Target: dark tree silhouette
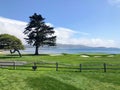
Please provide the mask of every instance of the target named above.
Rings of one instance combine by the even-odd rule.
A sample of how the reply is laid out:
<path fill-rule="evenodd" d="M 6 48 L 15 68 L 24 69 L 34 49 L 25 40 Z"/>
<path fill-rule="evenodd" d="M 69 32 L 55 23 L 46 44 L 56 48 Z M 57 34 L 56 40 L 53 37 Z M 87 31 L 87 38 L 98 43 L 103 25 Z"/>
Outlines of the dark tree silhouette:
<path fill-rule="evenodd" d="M 21 40 L 16 37 L 12 35 L 6 34 L 1 34 L 0 37 L 0 49 L 5 49 L 10 50 L 10 52 L 11 54 L 16 52 L 17 51 L 20 57 L 22 56 L 19 50 L 23 50 L 24 48 L 24 46 L 23 46 L 21 41 L 19 41 Z"/>
<path fill-rule="evenodd" d="M 27 38 L 25 38 L 28 44 L 35 46 L 35 55 L 36 55 L 40 54 L 38 52 L 39 47 L 42 46 L 46 45 L 49 46 L 55 46 L 56 44 L 56 36 L 53 36 L 53 35 L 55 31 L 53 30 L 54 28 L 45 24 L 44 20 L 46 19 L 44 18 L 40 15 L 37 15 L 35 12 L 34 15 L 33 15 L 29 17 L 30 19 L 30 21 L 25 29 L 25 31 L 23 33 L 27 35 Z"/>

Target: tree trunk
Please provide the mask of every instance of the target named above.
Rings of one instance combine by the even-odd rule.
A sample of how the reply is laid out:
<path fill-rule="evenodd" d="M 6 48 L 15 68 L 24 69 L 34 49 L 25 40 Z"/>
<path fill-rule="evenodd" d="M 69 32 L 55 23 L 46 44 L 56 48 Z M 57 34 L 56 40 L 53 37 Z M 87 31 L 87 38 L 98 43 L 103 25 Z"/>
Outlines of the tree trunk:
<path fill-rule="evenodd" d="M 11 54 L 15 53 L 15 49 L 12 51 L 11 49 L 10 52 Z"/>
<path fill-rule="evenodd" d="M 22 56 L 19 50 L 17 48 L 16 52 L 17 51 L 20 57 L 22 57 Z"/>
<path fill-rule="evenodd" d="M 19 50 L 17 49 L 12 50 L 14 51 L 10 50 L 10 52 L 11 54 L 16 52 L 16 50 L 21 58 L 22 56 Z"/>
<path fill-rule="evenodd" d="M 12 54 L 12 50 L 10 50 L 11 55 Z"/>
<path fill-rule="evenodd" d="M 38 45 L 37 47 L 36 45 L 35 51 L 35 55 L 39 55 L 38 51 L 39 49 Z"/>

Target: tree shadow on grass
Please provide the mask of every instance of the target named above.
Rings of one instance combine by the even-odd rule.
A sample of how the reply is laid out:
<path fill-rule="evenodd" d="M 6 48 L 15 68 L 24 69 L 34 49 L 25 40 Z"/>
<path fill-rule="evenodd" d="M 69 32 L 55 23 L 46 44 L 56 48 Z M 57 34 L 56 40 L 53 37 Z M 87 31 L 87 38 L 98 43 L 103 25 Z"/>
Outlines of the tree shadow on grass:
<path fill-rule="evenodd" d="M 2 55 L 4 56 L 0 56 L 0 59 L 6 59 L 17 58 L 21 58 L 19 56 L 15 55 Z"/>
<path fill-rule="evenodd" d="M 0 59 L 4 59 L 17 58 L 22 58 L 17 54 L 7 54 L 5 55 L 0 55 Z M 37 55 L 31 54 L 22 54 L 22 56 L 49 56 L 49 54 L 41 54 Z"/>
<path fill-rule="evenodd" d="M 41 54 L 37 55 L 33 54 L 22 54 L 22 56 L 51 56 L 48 54 Z M 15 56 L 15 55 L 14 54 L 14 56 Z"/>
<path fill-rule="evenodd" d="M 26 80 L 29 87 L 33 89 L 34 90 L 82 90 L 80 89 L 79 89 L 73 86 L 60 81 L 55 79 L 51 77 L 46 76 L 42 76 L 42 77 L 35 78 L 31 77 L 27 78 L 27 80 Z"/>

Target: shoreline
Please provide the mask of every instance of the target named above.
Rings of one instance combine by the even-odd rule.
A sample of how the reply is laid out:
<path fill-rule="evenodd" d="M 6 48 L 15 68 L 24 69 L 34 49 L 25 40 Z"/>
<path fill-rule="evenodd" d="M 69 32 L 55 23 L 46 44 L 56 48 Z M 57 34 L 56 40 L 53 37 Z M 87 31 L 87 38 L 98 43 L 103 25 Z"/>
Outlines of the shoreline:
<path fill-rule="evenodd" d="M 68 53 L 39 53 L 38 57 L 39 56 L 41 55 L 42 56 L 64 56 L 71 55 L 75 55 L 79 56 L 83 58 L 87 58 L 92 57 L 97 58 L 108 57 L 109 58 L 117 56 L 115 55 L 120 55 L 120 54 L 115 54 L 101 53 L 72 53 L 74 54 Z M 0 51 L 0 55 L 4 55 L 7 54 L 5 55 L 9 54 L 11 55 L 10 52 L 9 51 Z M 34 55 L 34 53 L 20 53 L 24 56 L 25 55 L 29 55 L 27 56 L 31 55 Z M 11 54 L 14 56 L 14 55 L 18 55 L 18 53 L 13 53 L 15 54 Z"/>

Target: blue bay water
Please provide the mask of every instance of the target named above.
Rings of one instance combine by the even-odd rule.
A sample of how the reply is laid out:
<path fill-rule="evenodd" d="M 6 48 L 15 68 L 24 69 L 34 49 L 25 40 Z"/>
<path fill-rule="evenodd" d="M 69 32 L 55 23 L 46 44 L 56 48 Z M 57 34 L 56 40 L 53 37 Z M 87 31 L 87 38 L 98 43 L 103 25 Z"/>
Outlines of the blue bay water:
<path fill-rule="evenodd" d="M 42 54 L 57 54 L 66 53 L 70 54 L 85 53 L 99 53 L 114 54 L 120 54 L 120 49 L 116 48 L 96 48 L 90 47 L 92 48 L 88 47 L 90 48 L 86 47 L 88 48 L 84 47 L 85 48 L 78 47 L 74 47 L 76 46 L 72 47 L 49 47 L 39 48 L 39 53 Z M 30 48 L 26 48 L 26 49 L 22 51 L 22 53 L 33 54 L 35 52 L 35 48 L 33 47 L 28 47 Z"/>

